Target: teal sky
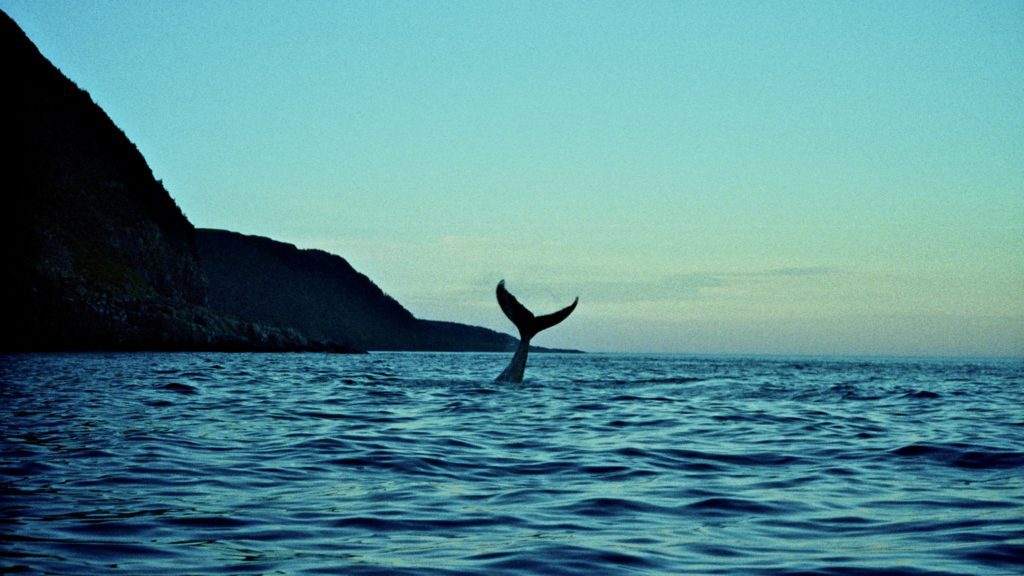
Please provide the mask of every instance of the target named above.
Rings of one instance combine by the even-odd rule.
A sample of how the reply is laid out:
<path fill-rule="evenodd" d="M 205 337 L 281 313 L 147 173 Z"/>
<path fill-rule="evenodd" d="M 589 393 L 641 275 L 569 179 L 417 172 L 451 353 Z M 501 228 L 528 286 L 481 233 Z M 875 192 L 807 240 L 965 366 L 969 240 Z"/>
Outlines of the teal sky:
<path fill-rule="evenodd" d="M 594 350 L 671 352 L 1024 356 L 1024 2 L 1004 2 L 128 2 L 0 1 L 43 53 L 98 102 L 137 145 L 193 224 L 257 234 L 342 255 L 419 317 L 466 322 L 511 331 L 492 296 L 499 278 L 535 312 L 549 312 L 581 297 L 576 314 L 536 343 Z"/>

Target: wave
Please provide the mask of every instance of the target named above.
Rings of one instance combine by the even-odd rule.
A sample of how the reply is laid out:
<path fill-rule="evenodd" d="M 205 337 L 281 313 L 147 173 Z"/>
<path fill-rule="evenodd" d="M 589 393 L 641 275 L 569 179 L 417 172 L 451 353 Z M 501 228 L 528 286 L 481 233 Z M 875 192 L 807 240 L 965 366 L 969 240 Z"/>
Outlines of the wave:
<path fill-rule="evenodd" d="M 891 455 L 903 458 L 913 459 L 965 469 L 1010 469 L 1024 467 L 1024 452 L 1002 450 L 958 443 L 940 444 L 919 443 L 907 445 L 891 451 Z"/>

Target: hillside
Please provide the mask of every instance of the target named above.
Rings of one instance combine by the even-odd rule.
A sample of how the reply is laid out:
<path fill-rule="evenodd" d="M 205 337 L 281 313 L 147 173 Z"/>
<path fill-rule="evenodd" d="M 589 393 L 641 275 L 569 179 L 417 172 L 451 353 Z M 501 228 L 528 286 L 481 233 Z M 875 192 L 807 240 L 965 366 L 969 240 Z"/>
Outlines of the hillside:
<path fill-rule="evenodd" d="M 505 351 L 515 348 L 517 340 L 511 336 L 486 329 L 454 323 L 419 320 L 365 276 L 351 267 L 345 259 L 319 250 L 301 250 L 292 245 L 260 237 L 219 230 L 199 229 L 197 235 L 200 258 L 209 286 L 209 307 L 262 322 L 292 326 L 314 339 L 348 341 L 361 348 L 372 350 L 454 350 Z"/>

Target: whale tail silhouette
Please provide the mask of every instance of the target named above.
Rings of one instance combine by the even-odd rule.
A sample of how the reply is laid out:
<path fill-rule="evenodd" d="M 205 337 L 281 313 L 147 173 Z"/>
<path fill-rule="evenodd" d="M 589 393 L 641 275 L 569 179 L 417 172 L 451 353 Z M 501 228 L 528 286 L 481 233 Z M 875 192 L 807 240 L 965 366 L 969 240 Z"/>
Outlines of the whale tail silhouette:
<path fill-rule="evenodd" d="M 517 300 L 505 287 L 504 279 L 497 284 L 496 294 L 499 305 L 504 313 L 515 325 L 519 331 L 521 340 L 528 340 L 543 330 L 554 326 L 566 319 L 573 311 L 578 303 L 578 296 L 572 304 L 556 312 L 540 316 L 536 316 Z"/>
<path fill-rule="evenodd" d="M 520 343 L 509 365 L 496 380 L 503 382 L 521 382 L 525 368 L 530 341 L 537 333 L 554 326 L 566 319 L 573 311 L 578 303 L 578 296 L 572 304 L 551 314 L 536 316 L 518 301 L 505 287 L 504 279 L 497 284 L 496 294 L 499 305 L 507 317 L 511 320 L 518 330 L 520 335 Z"/>

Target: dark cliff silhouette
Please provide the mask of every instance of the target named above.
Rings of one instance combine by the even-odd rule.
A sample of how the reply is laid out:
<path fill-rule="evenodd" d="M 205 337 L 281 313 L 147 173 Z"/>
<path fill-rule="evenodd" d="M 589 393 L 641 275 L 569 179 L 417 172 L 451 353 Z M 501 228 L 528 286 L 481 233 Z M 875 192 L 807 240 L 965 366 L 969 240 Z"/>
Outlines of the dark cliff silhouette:
<path fill-rule="evenodd" d="M 0 48 L 5 64 L 5 87 L 0 93 L 4 124 L 6 185 L 0 193 L 0 252 L 5 267 L 0 297 L 0 350 L 305 350 L 354 351 L 361 349 L 402 350 L 512 350 L 518 341 L 509 335 L 461 324 L 419 320 L 339 257 L 266 239 L 219 231 L 195 229 L 151 171 L 140 152 L 89 95 L 64 76 L 36 48 L 13 20 L 0 10 Z"/>
<path fill-rule="evenodd" d="M 339 343 L 312 341 L 294 329 L 269 326 L 218 313 L 206 307 L 206 286 L 195 250 L 195 230 L 159 181 L 155 180 L 143 156 L 97 104 L 46 59 L 8 15 L 0 11 L 0 49 L 5 63 L 2 108 L 4 126 L 6 183 L 0 196 L 0 250 L 4 268 L 0 306 L 0 350 L 100 349 L 237 349 L 270 350 L 307 349 L 350 350 Z"/>

